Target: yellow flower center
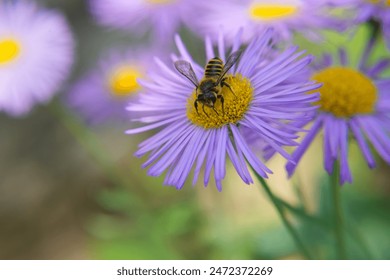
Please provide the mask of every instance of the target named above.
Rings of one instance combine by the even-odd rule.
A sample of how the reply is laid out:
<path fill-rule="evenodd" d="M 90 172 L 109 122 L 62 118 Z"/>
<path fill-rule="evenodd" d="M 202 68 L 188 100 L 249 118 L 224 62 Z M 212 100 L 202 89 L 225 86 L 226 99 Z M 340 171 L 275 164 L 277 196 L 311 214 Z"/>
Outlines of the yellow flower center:
<path fill-rule="evenodd" d="M 140 85 L 138 84 L 137 79 L 143 75 L 138 70 L 133 67 L 129 66 L 123 66 L 118 68 L 113 71 L 109 78 L 109 87 L 111 92 L 116 96 L 126 96 L 135 93 L 140 89 Z"/>
<path fill-rule="evenodd" d="M 17 57 L 20 53 L 20 46 L 18 42 L 12 39 L 6 39 L 4 40 L 0 40 L 0 65 L 3 64 L 10 62 L 17 58 Z"/>
<path fill-rule="evenodd" d="M 312 79 L 324 84 L 319 90 L 320 94 L 320 100 L 315 104 L 320 106 L 321 110 L 331 113 L 338 117 L 343 117 L 348 118 L 358 114 L 368 114 L 374 111 L 377 98 L 377 89 L 371 79 L 362 73 L 350 68 L 342 67 L 329 67 L 313 75 Z"/>
<path fill-rule="evenodd" d="M 298 9 L 298 7 L 291 5 L 269 4 L 254 4 L 250 6 L 249 12 L 252 19 L 257 20 L 269 20 L 278 19 L 291 16 L 292 15 L 296 13 Z"/>
<path fill-rule="evenodd" d="M 146 1 L 152 4 L 166 4 L 171 3 L 177 0 L 148 0 Z"/>
<path fill-rule="evenodd" d="M 221 87 L 221 93 L 224 99 L 223 111 L 221 100 L 218 98 L 214 105 L 215 111 L 212 108 L 202 104 L 202 102 L 198 101 L 198 113 L 193 105 L 197 97 L 195 89 L 188 100 L 187 107 L 187 118 L 194 124 L 200 126 L 206 129 L 214 128 L 218 128 L 230 123 L 234 124 L 241 120 L 248 109 L 253 96 L 253 89 L 249 80 L 243 77 L 239 74 L 234 75 L 227 75 L 226 82 L 230 85 L 234 92 L 234 95 L 227 86 Z M 198 98 L 201 93 L 199 88 L 198 90 Z"/>
<path fill-rule="evenodd" d="M 382 0 L 369 0 L 367 1 L 373 4 L 381 4 L 379 3 L 384 2 L 385 5 L 390 6 L 390 0 L 384 0 L 386 1 Z"/>

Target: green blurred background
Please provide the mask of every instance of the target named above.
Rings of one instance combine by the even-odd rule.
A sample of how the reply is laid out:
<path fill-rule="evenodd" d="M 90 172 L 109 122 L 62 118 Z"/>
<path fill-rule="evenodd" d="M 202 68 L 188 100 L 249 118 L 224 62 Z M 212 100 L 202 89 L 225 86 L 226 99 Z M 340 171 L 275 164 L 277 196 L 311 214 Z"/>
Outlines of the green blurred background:
<path fill-rule="evenodd" d="M 302 258 L 266 196 L 258 185 L 247 186 L 241 182 L 229 163 L 223 192 L 219 193 L 212 184 L 208 187 L 187 185 L 180 191 L 162 185 L 163 178 L 148 177 L 140 166 L 144 159 L 137 159 L 132 156 L 143 136 L 127 136 L 122 132 L 129 127 L 125 124 L 114 124 L 92 128 L 80 142 L 53 111 L 58 107 L 59 100 L 54 100 L 53 104 L 38 107 L 26 117 L 15 120 L 0 113 L 0 126 L 3 132 L 0 138 L 0 259 L 298 259 Z M 389 167 L 378 158 L 378 169 L 369 170 L 355 144 L 351 143 L 351 162 L 355 184 L 344 186 L 342 191 L 348 255 L 351 259 L 390 259 L 390 206 Z M 275 174 L 269 180 L 272 190 L 300 210 L 288 215 L 316 259 L 335 259 L 335 242 L 331 222 L 332 209 L 328 179 L 322 169 L 321 142 L 318 138 L 305 157 L 292 181 L 287 181 L 284 169 L 285 161 L 277 156 L 268 163 Z M 37 1 L 61 10 L 66 14 L 77 38 L 77 59 L 69 82 L 75 81 L 80 75 L 95 65 L 101 54 L 112 47 L 123 46 L 139 46 L 143 42 L 135 42 L 131 35 L 107 30 L 95 25 L 88 13 L 84 1 L 79 0 L 57 1 Z M 310 43 L 299 37 L 296 42 L 317 56 L 324 50 L 335 52 L 338 46 L 347 43 L 349 52 L 355 57 L 360 57 L 368 31 L 364 28 L 344 35 L 328 34 L 328 42 L 321 45 Z M 381 44 L 374 53 L 376 57 L 390 56 Z M 86 143 L 101 154 L 97 157 L 86 150 Z M 102 158 L 110 165 L 102 165 Z M 304 215 L 304 210 L 315 217 Z M 74 129 L 84 130 L 76 124 Z"/>

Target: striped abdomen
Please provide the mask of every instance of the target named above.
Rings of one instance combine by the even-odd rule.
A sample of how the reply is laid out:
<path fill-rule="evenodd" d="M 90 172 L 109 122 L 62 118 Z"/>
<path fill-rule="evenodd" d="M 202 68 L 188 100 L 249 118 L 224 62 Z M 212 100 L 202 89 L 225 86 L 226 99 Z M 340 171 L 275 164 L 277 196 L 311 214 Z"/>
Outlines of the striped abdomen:
<path fill-rule="evenodd" d="M 221 75 L 223 68 L 223 63 L 221 59 L 217 57 L 210 59 L 205 68 L 205 76 L 206 78 L 213 77 L 218 77 Z"/>

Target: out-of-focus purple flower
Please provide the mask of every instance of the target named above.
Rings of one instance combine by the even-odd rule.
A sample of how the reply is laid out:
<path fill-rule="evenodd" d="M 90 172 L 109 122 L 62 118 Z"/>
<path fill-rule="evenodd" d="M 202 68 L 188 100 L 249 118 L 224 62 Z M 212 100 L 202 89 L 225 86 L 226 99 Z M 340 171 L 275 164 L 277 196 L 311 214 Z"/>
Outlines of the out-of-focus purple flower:
<path fill-rule="evenodd" d="M 90 8 L 91 12 L 100 24 L 108 27 L 120 29 L 142 35 L 151 32 L 151 36 L 159 42 L 167 43 L 171 41 L 175 32 L 177 32 L 183 17 L 194 17 L 193 11 L 189 9 L 190 0 L 109 0 L 89 0 Z"/>
<path fill-rule="evenodd" d="M 323 131 L 323 149 L 325 170 L 331 175 L 335 161 L 340 162 L 340 183 L 353 182 L 348 162 L 348 143 L 350 136 L 355 139 L 370 168 L 375 167 L 375 161 L 368 144 L 368 140 L 384 160 L 390 164 L 390 114 L 390 78 L 381 78 L 382 73 L 390 67 L 390 59 L 380 60 L 372 66 L 367 65 L 367 61 L 372 45 L 370 41 L 358 66 L 352 66 L 349 62 L 345 51 L 340 49 L 339 58 L 339 63 L 333 59 L 330 55 L 326 55 L 313 74 L 313 79 L 324 84 L 319 90 L 321 98 L 318 104 L 319 108 L 309 131 L 292 155 L 294 162 L 288 162 L 286 169 L 291 177 L 299 161 L 317 134 Z"/>
<path fill-rule="evenodd" d="M 222 191 L 222 181 L 226 174 L 225 166 L 228 156 L 237 172 L 244 182 L 248 184 L 253 182 L 248 169 L 247 162 L 261 177 L 267 177 L 267 173 L 271 173 L 264 163 L 255 156 L 242 129 L 250 129 L 253 134 L 262 139 L 274 149 L 285 157 L 290 157 L 281 147 L 295 145 L 295 133 L 278 129 L 278 125 L 282 124 L 287 127 L 290 122 L 306 119 L 307 113 L 315 109 L 310 105 L 319 98 L 315 95 L 309 95 L 304 92 L 317 89 L 318 85 L 311 81 L 294 81 L 294 75 L 311 62 L 311 57 L 300 58 L 304 52 L 297 52 L 297 47 L 291 47 L 276 56 L 271 43 L 273 33 L 269 30 L 263 34 L 255 38 L 242 53 L 240 59 L 228 72 L 226 82 L 231 86 L 232 90 L 227 86 L 221 86 L 221 94 L 224 99 L 223 108 L 221 99 L 215 99 L 214 108 L 204 105 L 198 100 L 198 110 L 193 106 L 197 96 L 195 86 L 175 69 L 173 63 L 168 65 L 156 59 L 155 71 L 150 75 L 151 81 L 141 81 L 145 91 L 139 95 L 139 99 L 129 104 L 128 109 L 133 114 L 133 120 L 141 123 L 141 127 L 128 130 L 127 134 L 135 134 L 160 128 L 160 131 L 140 144 L 135 156 L 141 156 L 150 153 L 143 167 L 151 166 L 147 173 L 152 176 L 158 176 L 166 172 L 165 184 L 181 189 L 194 166 L 193 184 L 197 182 L 202 166 L 204 166 L 204 186 L 208 185 L 213 168 L 214 177 L 218 190 Z M 205 72 L 204 68 L 193 60 L 178 35 L 175 40 L 181 57 L 173 56 L 173 61 L 181 60 L 181 66 L 191 64 L 194 71 L 194 79 L 201 81 Z M 208 61 L 217 56 L 228 64 L 229 53 L 225 48 L 223 36 L 218 39 L 218 54 L 214 53 L 210 38 L 206 36 L 206 57 Z M 237 35 L 231 51 L 235 54 L 242 44 L 241 37 Z M 271 51 L 273 59 L 265 59 Z"/>
<path fill-rule="evenodd" d="M 32 2 L 20 1 L 13 2 L 1 1 L 0 6 L 0 110 L 14 116 L 20 116 L 29 112 L 36 103 L 45 103 L 58 91 L 61 84 L 67 77 L 73 62 L 74 48 L 74 41 L 69 27 L 63 15 L 57 12 L 40 8 Z"/>
<path fill-rule="evenodd" d="M 348 0 L 351 1 L 350 6 L 357 13 L 355 22 L 360 23 L 365 22 L 371 19 L 376 20 L 381 26 L 382 32 L 387 44 L 387 45 L 390 50 L 390 0 L 370 0 L 372 1 L 364 0 Z"/>
<path fill-rule="evenodd" d="M 117 51 L 111 51 L 109 54 L 104 56 L 100 61 L 97 67 L 92 70 L 83 77 L 72 86 L 67 97 L 67 102 L 71 108 L 75 109 L 88 123 L 94 125 L 109 121 L 113 121 L 124 120 L 128 114 L 125 109 L 125 107 L 129 100 L 142 89 L 137 80 L 138 79 L 145 76 L 151 57 L 150 52 L 146 51 L 129 51 L 125 52 Z"/>
<path fill-rule="evenodd" d="M 255 36 L 261 34 L 268 28 L 273 28 L 276 32 L 278 39 L 286 40 L 290 40 L 295 32 L 303 35 L 312 40 L 320 40 L 322 37 L 319 31 L 322 29 L 331 29 L 340 31 L 346 28 L 346 22 L 342 19 L 334 14 L 334 9 L 344 3 L 345 0 L 341 0 L 337 5 L 336 1 L 322 0 L 235 0 L 196 0 L 196 7 L 197 15 L 188 19 L 188 26 L 196 32 L 203 34 L 211 34 L 213 38 L 217 39 L 219 32 L 222 32 L 229 42 L 232 42 L 234 36 L 242 27 L 244 30 L 243 37 L 244 41 L 248 41 Z"/>

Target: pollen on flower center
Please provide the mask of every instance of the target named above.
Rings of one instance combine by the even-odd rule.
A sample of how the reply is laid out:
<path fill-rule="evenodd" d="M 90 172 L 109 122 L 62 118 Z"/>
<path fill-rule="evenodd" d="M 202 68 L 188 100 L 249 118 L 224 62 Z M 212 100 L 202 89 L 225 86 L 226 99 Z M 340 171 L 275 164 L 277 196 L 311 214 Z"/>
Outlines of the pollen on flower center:
<path fill-rule="evenodd" d="M 17 58 L 17 57 L 20 53 L 20 46 L 18 42 L 12 39 L 7 39 L 3 40 L 0 40 L 0 64 L 4 64 L 10 62 L 15 59 Z"/>
<path fill-rule="evenodd" d="M 316 105 L 320 105 L 321 110 L 331 113 L 338 117 L 343 117 L 348 118 L 358 114 L 368 114 L 374 111 L 377 98 L 377 89 L 371 79 L 360 72 L 350 68 L 342 67 L 329 67 L 313 75 L 312 79 L 319 82 L 323 83 L 323 85 L 319 90 L 321 98 Z"/>
<path fill-rule="evenodd" d="M 136 80 L 142 76 L 140 72 L 133 67 L 129 66 L 122 66 L 122 67 L 115 69 L 112 73 L 109 78 L 109 86 L 110 90 L 114 95 L 119 96 L 125 96 L 137 92 L 140 88 L 140 86 Z"/>
<path fill-rule="evenodd" d="M 227 75 L 226 82 L 230 85 L 234 92 L 234 95 L 226 85 L 220 89 L 224 99 L 224 109 L 222 112 L 222 104 L 219 98 L 214 105 L 216 112 L 211 108 L 205 105 L 203 110 L 203 104 L 198 101 L 198 114 L 194 106 L 194 103 L 197 98 L 195 89 L 189 98 L 187 104 L 187 116 L 192 123 L 207 129 L 212 128 L 218 128 L 230 123 L 236 123 L 241 120 L 248 109 L 253 96 L 253 87 L 248 79 L 238 74 L 234 75 Z M 201 94 L 198 88 L 198 95 Z"/>
<path fill-rule="evenodd" d="M 250 6 L 249 12 L 252 19 L 259 20 L 268 20 L 277 19 L 290 16 L 296 13 L 299 7 L 291 5 L 269 4 L 254 4 Z"/>

